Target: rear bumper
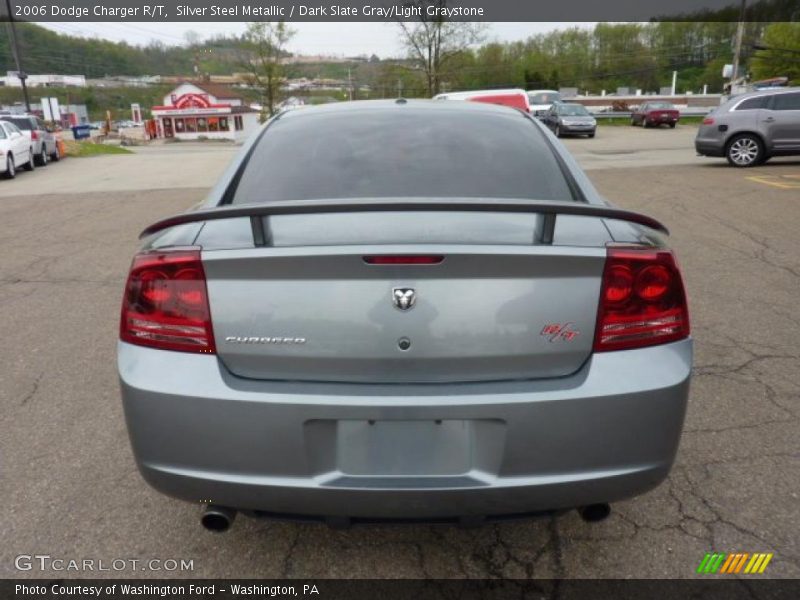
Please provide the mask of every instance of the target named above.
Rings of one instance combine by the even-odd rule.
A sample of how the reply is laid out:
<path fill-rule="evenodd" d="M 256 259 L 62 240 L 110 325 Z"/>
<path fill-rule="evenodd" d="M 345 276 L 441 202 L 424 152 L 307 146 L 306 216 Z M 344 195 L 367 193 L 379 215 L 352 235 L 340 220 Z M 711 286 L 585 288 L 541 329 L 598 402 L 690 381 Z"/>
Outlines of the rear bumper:
<path fill-rule="evenodd" d="M 720 157 L 724 157 L 724 140 L 710 139 L 705 139 L 697 138 L 695 141 L 695 148 L 697 153 L 705 156 Z"/>
<path fill-rule="evenodd" d="M 692 359 L 692 341 L 687 340 L 649 349 L 595 354 L 578 373 L 566 378 L 526 382 L 420 385 L 358 385 L 252 381 L 230 375 L 216 357 L 155 350 L 119 343 L 118 360 L 123 402 L 134 455 L 144 478 L 157 490 L 185 500 L 284 514 L 386 519 L 501 515 L 552 510 L 620 500 L 652 489 L 667 476 L 677 450 L 687 401 Z"/>

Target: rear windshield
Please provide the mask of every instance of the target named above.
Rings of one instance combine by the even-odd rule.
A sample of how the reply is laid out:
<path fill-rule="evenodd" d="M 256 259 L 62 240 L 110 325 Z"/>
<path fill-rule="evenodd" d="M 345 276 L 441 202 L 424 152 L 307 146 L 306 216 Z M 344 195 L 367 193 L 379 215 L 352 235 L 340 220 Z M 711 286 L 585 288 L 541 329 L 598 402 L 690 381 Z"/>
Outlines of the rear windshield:
<path fill-rule="evenodd" d="M 4 120 L 14 123 L 19 129 L 28 131 L 32 130 L 31 120 L 27 118 L 16 117 L 4 117 Z"/>
<path fill-rule="evenodd" d="M 526 118 L 509 110 L 507 115 L 469 110 L 447 110 L 439 104 L 439 109 L 416 109 L 410 106 L 395 106 L 385 109 L 346 110 L 315 114 L 290 114 L 273 122 L 256 145 L 233 195 L 232 203 L 261 203 L 275 200 L 397 197 L 412 198 L 470 197 L 551 200 L 574 200 L 568 182 L 543 134 Z"/>
<path fill-rule="evenodd" d="M 668 102 L 652 102 L 648 104 L 648 108 L 652 110 L 653 109 L 673 109 L 675 108 L 673 104 Z"/>

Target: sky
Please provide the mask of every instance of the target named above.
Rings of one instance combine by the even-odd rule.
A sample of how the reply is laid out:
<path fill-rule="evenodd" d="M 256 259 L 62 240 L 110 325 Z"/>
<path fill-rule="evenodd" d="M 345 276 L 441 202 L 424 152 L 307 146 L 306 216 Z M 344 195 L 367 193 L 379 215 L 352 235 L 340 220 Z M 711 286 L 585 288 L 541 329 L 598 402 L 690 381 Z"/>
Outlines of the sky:
<path fill-rule="evenodd" d="M 402 55 L 398 34 L 398 26 L 393 23 L 347 23 L 295 22 L 290 25 L 297 32 L 287 49 L 294 54 L 313 55 L 319 54 L 341 56 L 368 55 L 375 54 L 382 58 Z M 98 37 L 116 41 L 124 40 L 133 45 L 145 45 L 154 38 L 168 45 L 186 44 L 185 34 L 190 31 L 198 33 L 202 39 L 218 34 L 243 33 L 246 24 L 233 22 L 217 23 L 194 22 L 190 23 L 138 23 L 118 22 L 108 23 L 66 22 L 40 24 L 57 32 L 75 36 Z M 508 22 L 504 23 L 490 23 L 487 34 L 487 41 L 512 41 L 523 40 L 534 34 L 573 26 L 590 27 L 595 23 L 542 23 Z"/>

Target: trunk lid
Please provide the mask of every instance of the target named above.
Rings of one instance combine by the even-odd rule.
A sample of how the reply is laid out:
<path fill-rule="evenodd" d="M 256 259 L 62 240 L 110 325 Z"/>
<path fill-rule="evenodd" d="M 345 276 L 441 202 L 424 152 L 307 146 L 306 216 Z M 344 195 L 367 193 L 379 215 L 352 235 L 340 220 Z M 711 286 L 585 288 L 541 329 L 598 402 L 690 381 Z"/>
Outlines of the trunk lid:
<path fill-rule="evenodd" d="M 591 354 L 601 278 L 606 255 L 603 247 L 564 247 L 544 245 L 452 244 L 375 244 L 275 247 L 203 251 L 203 258 L 218 357 L 233 374 L 253 379 L 383 383 L 465 382 L 560 377 L 576 372 Z M 365 256 L 442 256 L 438 264 L 406 265 L 367 264 Z M 410 290 L 414 305 L 404 310 L 394 296 L 408 296 Z"/>

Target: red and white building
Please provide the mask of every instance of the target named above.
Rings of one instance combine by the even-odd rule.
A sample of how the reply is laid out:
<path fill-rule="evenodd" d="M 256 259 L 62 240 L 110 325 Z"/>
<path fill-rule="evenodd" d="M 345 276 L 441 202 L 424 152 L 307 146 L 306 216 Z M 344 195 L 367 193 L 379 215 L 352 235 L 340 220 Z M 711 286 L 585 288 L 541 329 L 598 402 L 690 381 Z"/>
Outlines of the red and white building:
<path fill-rule="evenodd" d="M 164 97 L 163 106 L 152 106 L 152 114 L 156 122 L 158 137 L 191 140 L 202 138 L 241 141 L 248 137 L 259 125 L 259 112 L 247 106 L 242 98 L 235 95 L 231 89 L 225 86 L 214 84 L 184 82 Z"/>

